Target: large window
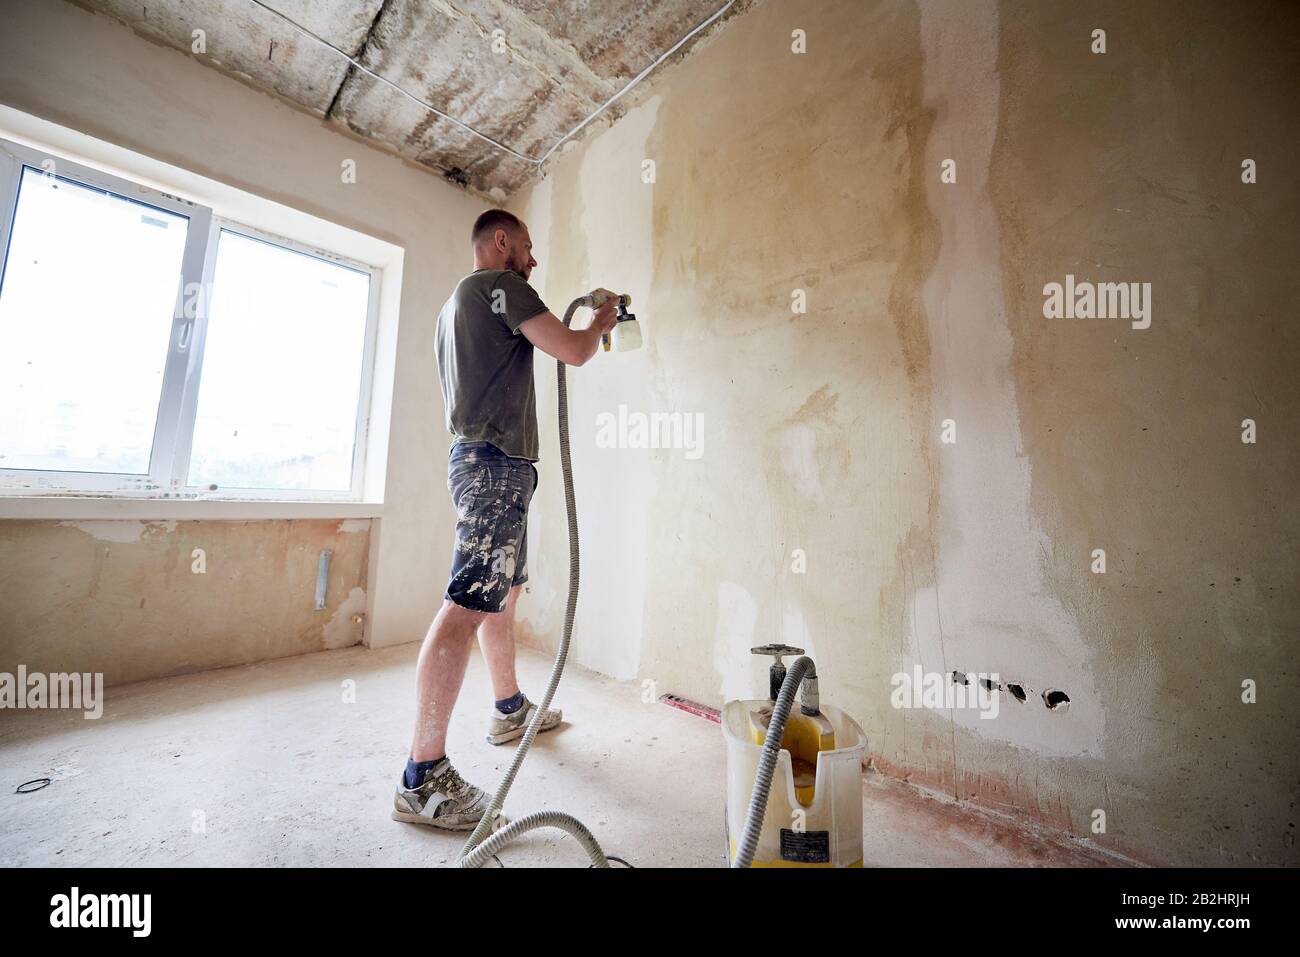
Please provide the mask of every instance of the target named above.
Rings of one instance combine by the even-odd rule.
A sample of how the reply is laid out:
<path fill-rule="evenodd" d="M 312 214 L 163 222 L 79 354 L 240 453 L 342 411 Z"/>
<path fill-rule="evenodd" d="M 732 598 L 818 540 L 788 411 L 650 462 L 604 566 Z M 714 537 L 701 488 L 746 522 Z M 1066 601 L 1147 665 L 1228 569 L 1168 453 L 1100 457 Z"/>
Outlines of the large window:
<path fill-rule="evenodd" d="M 92 492 L 137 496 L 347 500 L 360 498 L 379 276 L 376 269 L 218 218 L 207 208 L 0 139 L 0 477 L 6 490 L 35 493 Z"/>

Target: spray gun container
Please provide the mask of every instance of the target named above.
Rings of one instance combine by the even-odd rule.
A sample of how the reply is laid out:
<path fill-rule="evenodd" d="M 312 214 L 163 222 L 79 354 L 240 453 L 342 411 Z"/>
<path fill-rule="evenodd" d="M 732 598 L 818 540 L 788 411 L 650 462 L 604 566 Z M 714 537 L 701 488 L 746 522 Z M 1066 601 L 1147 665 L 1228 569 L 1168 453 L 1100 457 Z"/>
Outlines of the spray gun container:
<path fill-rule="evenodd" d="M 863 863 L 862 822 L 862 763 L 866 750 L 866 737 L 857 723 L 837 707 L 820 705 L 820 723 L 813 723 L 794 705 L 774 773 L 759 843 L 753 861 L 753 867 L 861 867 Z M 721 724 L 727 748 L 727 801 L 728 863 L 734 859 L 744 828 L 766 729 L 765 713 L 770 714 L 772 700 L 732 700 L 724 706 Z"/>
<path fill-rule="evenodd" d="M 631 351 L 639 348 L 642 344 L 642 338 L 639 323 L 633 315 L 617 322 L 610 335 L 613 351 Z"/>
<path fill-rule="evenodd" d="M 612 331 L 602 336 L 602 346 L 607 353 L 612 347 L 614 351 L 632 351 L 640 348 L 642 344 L 641 330 L 636 316 L 627 310 L 632 300 L 628 294 L 617 295 L 616 323 Z M 601 303 L 609 301 L 606 299 L 600 299 Z"/>

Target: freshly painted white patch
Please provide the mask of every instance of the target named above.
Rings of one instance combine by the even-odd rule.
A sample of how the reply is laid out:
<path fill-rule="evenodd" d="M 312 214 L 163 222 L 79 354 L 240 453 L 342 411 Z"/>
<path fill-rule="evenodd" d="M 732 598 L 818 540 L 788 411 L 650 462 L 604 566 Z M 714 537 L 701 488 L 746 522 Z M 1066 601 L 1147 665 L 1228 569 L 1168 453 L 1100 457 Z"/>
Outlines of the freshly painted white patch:
<path fill-rule="evenodd" d="M 1068 715 L 1049 714 L 1032 700 L 1023 705 L 1004 699 L 998 720 L 981 721 L 974 713 L 954 712 L 951 719 L 978 734 L 1051 755 L 1103 755 L 1105 717 L 1097 698 L 1092 668 L 1093 649 L 1045 580 L 1042 563 L 1054 546 L 1032 515 L 1030 463 L 1024 455 L 1015 387 L 1010 371 L 1012 343 L 1004 302 L 997 218 L 986 182 L 998 123 L 998 9 L 993 0 L 972 0 L 958 5 L 921 6 L 924 96 L 939 118 L 927 148 L 926 169 L 937 169 L 951 143 L 962 143 L 962 192 L 945 189 L 934 176 L 927 183 L 928 202 L 943 234 L 940 253 L 923 287 L 923 302 L 929 325 L 934 408 L 957 416 L 962 426 L 956 444 L 934 448 L 940 479 L 939 509 L 934 521 L 936 586 L 917 590 L 910 605 L 908 647 L 901 657 L 900 671 L 919 663 L 926 671 L 998 672 L 1004 680 L 1022 680 L 1037 691 L 1049 686 L 1065 689 L 1073 701 Z"/>
<path fill-rule="evenodd" d="M 350 534 L 368 531 L 371 527 L 371 523 L 370 519 L 345 519 L 339 523 L 337 530 L 338 533 Z"/>
<path fill-rule="evenodd" d="M 745 699 L 763 696 L 753 692 L 767 688 L 764 673 L 770 662 L 752 654 L 750 649 L 761 642 L 754 641 L 757 621 L 757 605 L 748 591 L 735 583 L 723 580 L 718 587 L 718 614 L 715 633 L 714 664 L 720 678 L 720 690 L 723 700 Z"/>
<path fill-rule="evenodd" d="M 816 662 L 817 658 L 812 636 L 808 628 L 801 608 L 787 601 L 783 611 L 783 631 L 782 642 L 789 646 L 803 648 L 806 655 Z M 771 659 L 764 659 L 764 666 L 770 666 Z M 793 659 L 787 657 L 786 662 L 787 668 Z M 768 687 L 765 682 L 760 690 L 764 690 Z"/>
<path fill-rule="evenodd" d="M 573 661 L 622 681 L 638 677 L 647 622 L 665 614 L 647 592 L 651 502 L 657 493 L 658 478 L 646 458 L 597 447 L 593 425 L 599 413 L 617 409 L 601 403 L 600 396 L 652 396 L 649 352 L 600 354 L 578 374 L 568 373 L 569 420 L 584 580 L 575 627 Z M 608 170 L 625 168 L 636 171 L 654 127 L 660 99 L 653 96 L 624 115 L 616 126 L 584 147 L 577 184 L 588 238 L 588 275 L 577 279 L 580 288 L 547 289 L 547 299 L 561 312 L 571 298 L 600 286 L 632 294 L 634 304 L 644 300 L 649 288 L 619 286 L 630 277 L 648 277 L 653 273 L 652 189 L 611 189 Z M 556 446 L 543 446 L 541 470 L 545 491 L 536 496 L 530 513 L 536 513 L 529 541 L 529 581 L 551 597 L 550 613 L 533 625 L 559 638 L 567 594 L 567 533 Z M 543 440 L 556 434 L 553 363 L 543 363 L 538 372 L 538 418 Z M 538 212 L 530 226 L 535 237 L 552 224 L 550 181 L 535 190 L 532 205 Z M 555 210 L 562 223 L 570 209 Z M 574 325 L 584 325 L 587 319 L 580 315 Z M 546 564 L 533 564 L 539 555 Z"/>
<path fill-rule="evenodd" d="M 353 615 L 364 614 L 366 609 L 366 591 L 358 586 L 354 586 L 325 625 L 323 629 L 324 647 L 328 649 L 336 649 L 358 644 L 362 638 L 362 628 L 351 620 Z"/>

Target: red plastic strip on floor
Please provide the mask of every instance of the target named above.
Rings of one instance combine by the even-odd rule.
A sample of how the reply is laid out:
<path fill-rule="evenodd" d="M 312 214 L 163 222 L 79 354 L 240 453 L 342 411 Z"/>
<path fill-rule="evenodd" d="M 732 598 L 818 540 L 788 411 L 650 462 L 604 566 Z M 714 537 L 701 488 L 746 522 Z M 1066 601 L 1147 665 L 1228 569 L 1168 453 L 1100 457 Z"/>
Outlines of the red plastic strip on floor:
<path fill-rule="evenodd" d="M 720 724 L 720 713 L 717 709 L 711 708 L 696 702 L 671 694 L 662 694 L 659 699 L 664 704 Z"/>

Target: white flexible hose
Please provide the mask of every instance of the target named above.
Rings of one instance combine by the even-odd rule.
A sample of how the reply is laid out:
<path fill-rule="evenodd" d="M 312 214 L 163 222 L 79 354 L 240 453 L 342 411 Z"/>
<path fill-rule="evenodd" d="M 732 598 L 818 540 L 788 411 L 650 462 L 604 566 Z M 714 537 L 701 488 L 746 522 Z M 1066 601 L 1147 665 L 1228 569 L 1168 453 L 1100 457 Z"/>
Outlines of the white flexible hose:
<path fill-rule="evenodd" d="M 606 857 L 590 831 L 573 817 L 558 811 L 537 812 L 514 821 L 485 840 L 488 833 L 493 828 L 520 767 L 537 734 L 544 713 L 550 706 L 565 666 L 574 620 L 579 582 L 579 543 L 569 444 L 565 363 L 557 361 L 558 420 L 561 460 L 569 539 L 569 586 L 563 631 L 545 695 L 535 710 L 510 766 L 488 808 L 457 857 L 456 866 L 464 868 L 480 867 L 495 853 L 524 833 L 538 827 L 559 827 L 576 838 L 597 867 L 609 867 Z M 578 307 L 595 305 L 592 296 L 585 296 L 574 300 L 566 310 L 563 321 L 568 328 Z"/>
<path fill-rule="evenodd" d="M 460 868 L 473 868 L 481 866 L 495 854 L 524 833 L 542 827 L 553 827 L 560 828 L 576 838 L 591 860 L 594 867 L 609 868 L 609 863 L 599 845 L 586 827 L 574 817 L 562 811 L 541 811 L 529 814 L 512 822 L 493 834 L 457 862 Z"/>
<path fill-rule="evenodd" d="M 750 868 L 757 848 L 766 811 L 773 775 L 782 746 L 785 729 L 798 687 L 805 675 L 811 678 L 817 677 L 813 659 L 801 655 L 788 670 L 774 705 L 757 771 L 743 833 L 736 856 L 732 863 L 732 868 Z"/>

